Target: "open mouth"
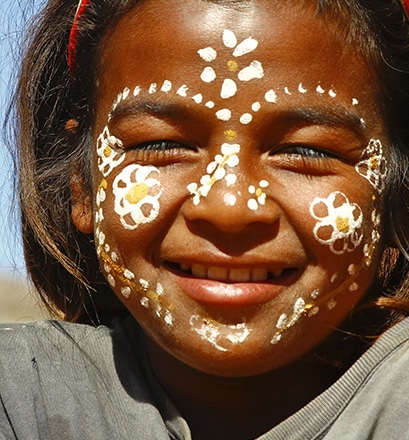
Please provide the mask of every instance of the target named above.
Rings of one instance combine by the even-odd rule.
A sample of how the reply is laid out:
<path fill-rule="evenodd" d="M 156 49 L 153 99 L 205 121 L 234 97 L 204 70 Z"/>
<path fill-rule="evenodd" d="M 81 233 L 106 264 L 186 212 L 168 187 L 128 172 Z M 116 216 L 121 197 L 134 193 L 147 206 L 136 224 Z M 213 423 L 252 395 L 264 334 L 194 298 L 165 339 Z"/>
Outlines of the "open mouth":
<path fill-rule="evenodd" d="M 279 269 L 272 271 L 262 268 L 231 268 L 212 266 L 208 266 L 201 264 L 192 264 L 191 266 L 184 264 L 180 264 L 167 262 L 166 266 L 172 271 L 181 272 L 184 274 L 197 278 L 206 279 L 228 283 L 238 283 L 259 282 L 263 282 L 277 279 L 294 272 L 297 269 Z"/>

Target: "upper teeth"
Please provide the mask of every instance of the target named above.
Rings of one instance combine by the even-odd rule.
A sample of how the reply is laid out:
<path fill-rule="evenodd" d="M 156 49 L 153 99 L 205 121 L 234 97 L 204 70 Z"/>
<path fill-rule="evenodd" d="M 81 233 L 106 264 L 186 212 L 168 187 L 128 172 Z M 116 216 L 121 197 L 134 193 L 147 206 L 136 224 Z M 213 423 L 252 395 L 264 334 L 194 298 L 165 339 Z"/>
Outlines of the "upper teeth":
<path fill-rule="evenodd" d="M 206 278 L 219 281 L 240 282 L 247 282 L 251 281 L 258 282 L 268 280 L 269 274 L 276 277 L 281 275 L 284 271 L 282 269 L 274 272 L 269 272 L 265 269 L 261 268 L 251 269 L 239 269 L 235 268 L 231 269 L 212 266 L 207 266 L 200 264 L 194 264 L 190 267 L 181 263 L 180 268 L 185 271 L 191 271 L 193 276 L 201 278 Z"/>

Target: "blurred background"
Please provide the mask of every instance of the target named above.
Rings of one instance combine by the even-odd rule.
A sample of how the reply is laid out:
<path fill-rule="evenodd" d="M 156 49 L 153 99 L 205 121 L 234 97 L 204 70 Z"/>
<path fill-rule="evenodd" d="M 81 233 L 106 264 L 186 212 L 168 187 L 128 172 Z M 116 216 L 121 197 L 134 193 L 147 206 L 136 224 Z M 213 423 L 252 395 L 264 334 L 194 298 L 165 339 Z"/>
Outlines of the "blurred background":
<path fill-rule="evenodd" d="M 39 10 L 45 0 L 0 0 L 0 114 L 1 126 L 0 139 L 0 321 L 24 321 L 44 318 L 46 314 L 41 309 L 27 279 L 24 263 L 21 240 L 19 236 L 20 228 L 16 206 L 16 198 L 13 188 L 14 173 L 12 157 L 9 152 L 8 147 L 13 148 L 7 141 L 5 130 L 3 125 L 7 110 L 13 98 L 13 90 L 18 69 L 19 51 L 22 46 L 23 36 L 33 15 Z"/>

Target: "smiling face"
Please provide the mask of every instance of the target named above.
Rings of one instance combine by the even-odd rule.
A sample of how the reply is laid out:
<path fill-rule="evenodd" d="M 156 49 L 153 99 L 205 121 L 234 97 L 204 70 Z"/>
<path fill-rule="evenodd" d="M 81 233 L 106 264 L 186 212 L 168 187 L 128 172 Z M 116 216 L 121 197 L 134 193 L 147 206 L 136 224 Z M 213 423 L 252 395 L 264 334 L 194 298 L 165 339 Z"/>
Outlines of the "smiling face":
<path fill-rule="evenodd" d="M 279 8 L 274 2 L 257 1 L 232 9 L 204 1 L 161 0 L 144 2 L 122 18 L 107 38 L 103 48 L 94 133 L 95 143 L 95 187 L 94 226 L 98 256 L 108 282 L 155 344 L 194 368 L 217 375 L 252 375 L 268 371 L 297 358 L 327 337 L 370 287 L 379 259 L 381 235 L 379 216 L 386 165 L 386 137 L 375 98 L 376 90 L 366 65 L 353 50 L 349 54 L 313 9 L 302 11 L 297 7 Z"/>

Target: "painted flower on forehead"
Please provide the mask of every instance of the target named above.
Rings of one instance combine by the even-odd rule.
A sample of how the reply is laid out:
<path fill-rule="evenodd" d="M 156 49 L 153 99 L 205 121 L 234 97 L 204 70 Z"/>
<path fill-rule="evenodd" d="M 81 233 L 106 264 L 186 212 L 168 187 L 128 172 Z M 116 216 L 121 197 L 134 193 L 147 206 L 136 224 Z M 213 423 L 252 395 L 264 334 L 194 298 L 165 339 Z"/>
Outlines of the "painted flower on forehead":
<path fill-rule="evenodd" d="M 363 216 L 361 208 L 356 204 L 351 204 L 345 194 L 338 192 L 334 192 L 326 198 L 315 198 L 310 207 L 310 214 L 318 221 L 314 228 L 313 232 L 316 239 L 321 243 L 329 246 L 332 252 L 336 254 L 341 254 L 353 251 L 361 242 L 363 237 L 362 226 Z"/>
<path fill-rule="evenodd" d="M 356 171 L 362 176 L 368 180 L 378 193 L 380 193 L 384 190 L 387 171 L 387 161 L 383 153 L 382 145 L 381 141 L 372 139 L 366 149 L 363 151 L 361 159 L 363 159 L 356 164 Z"/>
<path fill-rule="evenodd" d="M 126 167 L 115 179 L 113 183 L 113 193 L 115 197 L 115 211 L 120 217 L 120 221 L 126 229 L 136 229 L 139 225 L 150 222 L 157 218 L 160 208 L 159 203 L 159 199 L 162 193 L 162 188 L 160 182 L 155 178 L 149 176 L 152 174 L 159 174 L 159 170 L 152 166 L 142 166 L 137 164 L 133 164 Z"/>
<path fill-rule="evenodd" d="M 261 62 L 256 60 L 251 61 L 247 66 L 240 69 L 238 59 L 241 57 L 254 51 L 258 45 L 258 41 L 249 36 L 239 43 L 234 32 L 226 29 L 223 33 L 223 42 L 224 46 L 232 50 L 232 58 L 227 61 L 227 70 L 237 75 L 238 81 L 247 82 L 256 79 L 261 79 L 264 75 L 264 71 Z M 225 78 L 222 85 L 221 92 L 221 98 L 226 99 L 233 97 L 237 92 L 237 84 L 234 78 Z M 201 58 L 205 61 L 210 63 L 216 59 L 218 55 L 217 51 L 211 47 L 206 47 L 198 51 Z M 217 74 L 211 66 L 206 66 L 202 72 L 201 77 L 202 81 L 209 83 L 213 81 L 217 78 Z"/>
<path fill-rule="evenodd" d="M 97 140 L 97 144 L 98 166 L 99 170 L 103 175 L 105 177 L 109 175 L 113 169 L 117 166 L 123 161 L 125 157 L 124 152 L 121 148 L 122 148 L 122 144 L 121 140 L 110 134 L 108 127 L 105 127 L 103 131 L 99 136 Z"/>

